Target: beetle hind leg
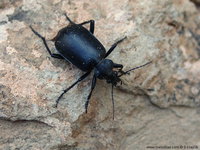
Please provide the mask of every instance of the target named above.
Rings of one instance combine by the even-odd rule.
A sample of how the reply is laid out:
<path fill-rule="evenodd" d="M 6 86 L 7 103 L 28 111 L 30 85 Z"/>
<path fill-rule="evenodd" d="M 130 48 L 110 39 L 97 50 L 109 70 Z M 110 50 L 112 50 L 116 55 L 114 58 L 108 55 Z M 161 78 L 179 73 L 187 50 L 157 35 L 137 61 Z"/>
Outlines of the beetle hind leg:
<path fill-rule="evenodd" d="M 51 57 L 59 59 L 65 59 L 59 54 L 52 54 L 47 44 L 45 37 L 44 37 L 41 35 L 36 31 L 31 27 L 33 26 L 30 26 L 31 29 L 33 33 L 41 39 L 42 39 L 43 42 L 47 50 Z"/>

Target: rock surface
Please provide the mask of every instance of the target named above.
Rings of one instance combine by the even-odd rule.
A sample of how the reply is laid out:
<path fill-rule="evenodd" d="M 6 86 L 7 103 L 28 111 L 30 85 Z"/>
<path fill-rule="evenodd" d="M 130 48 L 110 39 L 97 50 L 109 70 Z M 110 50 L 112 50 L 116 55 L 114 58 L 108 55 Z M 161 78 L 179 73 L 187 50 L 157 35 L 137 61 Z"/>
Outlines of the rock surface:
<path fill-rule="evenodd" d="M 18 149 L 22 150 L 35 149 L 59 150 L 78 149 L 117 149 L 122 150 L 145 149 L 150 145 L 152 150 L 157 146 L 188 146 L 196 149 L 200 147 L 200 75 L 200 18 L 198 1 L 180 0 L 151 1 L 147 0 L 124 1 L 116 0 L 86 1 L 76 0 L 43 0 L 39 1 L 27 0 L 19 0 L 15 1 L 1 0 L 0 5 L 0 129 L 0 149 Z M 50 57 L 44 47 L 43 43 L 31 32 L 29 25 L 33 26 L 36 30 L 48 39 L 52 39 L 60 29 L 68 24 L 63 14 L 65 11 L 73 21 L 78 23 L 92 19 L 96 20 L 95 35 L 104 45 L 108 49 L 116 41 L 125 36 L 129 37 L 116 48 L 114 52 L 109 56 L 114 62 L 124 64 L 124 71 L 152 60 L 151 64 L 122 77 L 123 85 L 119 85 L 114 89 L 115 107 L 115 120 L 112 120 L 111 85 L 99 80 L 91 99 L 88 115 L 84 113 L 84 104 L 90 90 L 91 76 L 64 95 L 57 108 L 53 107 L 57 98 L 63 90 L 75 81 L 83 73 L 74 66 L 62 60 L 57 60 Z M 53 52 L 55 49 L 52 42 L 47 41 Z"/>

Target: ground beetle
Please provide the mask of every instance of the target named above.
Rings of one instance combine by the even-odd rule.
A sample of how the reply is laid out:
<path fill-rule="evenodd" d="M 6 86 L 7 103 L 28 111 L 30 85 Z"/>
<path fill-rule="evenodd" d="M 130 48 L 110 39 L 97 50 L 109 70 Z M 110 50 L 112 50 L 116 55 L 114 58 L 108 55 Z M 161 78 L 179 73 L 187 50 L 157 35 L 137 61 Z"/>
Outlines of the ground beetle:
<path fill-rule="evenodd" d="M 82 23 L 77 24 L 70 20 L 70 18 L 65 14 L 66 18 L 70 24 L 59 31 L 56 36 L 51 40 L 55 42 L 55 46 L 59 54 L 52 54 L 47 44 L 46 39 L 42 36 L 30 26 L 30 27 L 34 34 L 41 38 L 49 54 L 54 58 L 60 59 L 64 59 L 71 63 L 86 73 L 84 74 L 75 82 L 69 87 L 63 91 L 56 101 L 56 108 L 58 103 L 62 96 L 77 84 L 87 77 L 94 70 L 94 74 L 92 80 L 91 90 L 87 98 L 85 105 L 86 114 L 87 112 L 88 106 L 91 95 L 95 87 L 97 78 L 102 80 L 103 79 L 107 81 L 107 83 L 111 83 L 112 87 L 112 92 L 113 115 L 114 119 L 114 106 L 113 91 L 113 87 L 117 85 L 117 83 L 121 81 L 120 77 L 123 75 L 128 74 L 129 72 L 147 65 L 151 62 L 145 64 L 131 69 L 127 71 L 122 71 L 123 65 L 121 64 L 116 64 L 111 60 L 106 58 L 115 48 L 118 44 L 122 42 L 126 37 L 123 38 L 112 45 L 110 49 L 106 52 L 104 47 L 96 38 L 93 34 L 94 32 L 95 21 L 93 20 L 86 21 Z M 88 31 L 83 25 L 90 23 L 90 28 Z"/>

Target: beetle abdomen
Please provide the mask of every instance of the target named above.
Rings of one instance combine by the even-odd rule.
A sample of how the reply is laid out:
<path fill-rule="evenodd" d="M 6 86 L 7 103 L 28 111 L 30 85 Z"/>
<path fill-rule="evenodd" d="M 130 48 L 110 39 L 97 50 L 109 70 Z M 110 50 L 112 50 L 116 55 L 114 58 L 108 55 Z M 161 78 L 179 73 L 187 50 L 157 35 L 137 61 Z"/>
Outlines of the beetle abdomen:
<path fill-rule="evenodd" d="M 76 66 L 80 69 L 84 71 L 92 70 L 100 61 L 104 58 L 106 51 L 102 44 L 86 29 L 80 25 L 72 25 L 65 28 L 60 31 L 56 38 L 55 44 L 56 48 L 63 57 Z"/>

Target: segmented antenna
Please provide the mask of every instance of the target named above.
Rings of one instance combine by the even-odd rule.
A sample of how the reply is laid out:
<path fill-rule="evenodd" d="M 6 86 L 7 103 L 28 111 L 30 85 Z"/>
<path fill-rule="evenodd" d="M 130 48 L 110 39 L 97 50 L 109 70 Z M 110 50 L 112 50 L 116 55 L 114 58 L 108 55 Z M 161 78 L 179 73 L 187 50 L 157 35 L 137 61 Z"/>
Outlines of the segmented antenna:
<path fill-rule="evenodd" d="M 127 74 L 132 71 L 143 67 L 153 62 L 151 61 L 147 63 L 140 66 L 136 67 L 124 72 L 117 77 L 120 77 Z"/>
<path fill-rule="evenodd" d="M 115 113 L 114 108 L 114 102 L 113 89 L 114 85 L 112 83 L 111 97 L 112 95 L 112 102 L 113 114 L 113 121 L 114 119 L 114 111 Z"/>

